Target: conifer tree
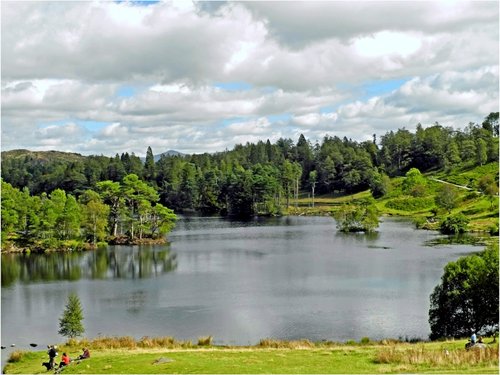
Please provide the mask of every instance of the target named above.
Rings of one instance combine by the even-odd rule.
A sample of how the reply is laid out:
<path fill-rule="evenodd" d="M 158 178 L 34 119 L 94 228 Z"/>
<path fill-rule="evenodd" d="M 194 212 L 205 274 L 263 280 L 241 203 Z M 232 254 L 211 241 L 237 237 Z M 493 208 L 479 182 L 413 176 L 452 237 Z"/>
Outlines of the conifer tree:
<path fill-rule="evenodd" d="M 59 326 L 60 328 L 58 332 L 60 334 L 67 337 L 72 338 L 79 336 L 83 334 L 85 330 L 82 322 L 83 318 L 83 312 L 79 298 L 76 294 L 70 294 L 67 301 L 66 307 L 59 321 Z"/>

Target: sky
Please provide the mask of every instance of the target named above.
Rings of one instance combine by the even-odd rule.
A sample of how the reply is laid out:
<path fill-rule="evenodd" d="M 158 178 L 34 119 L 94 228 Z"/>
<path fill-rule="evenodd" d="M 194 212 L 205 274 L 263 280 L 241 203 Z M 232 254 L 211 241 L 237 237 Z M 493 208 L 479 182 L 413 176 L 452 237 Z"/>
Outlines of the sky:
<path fill-rule="evenodd" d="M 296 141 L 301 133 L 313 143 L 321 142 L 326 135 L 363 141 L 403 127 L 412 131 L 419 122 L 425 127 L 436 124 L 462 129 L 471 122 L 480 123 L 491 112 L 499 111 L 499 6 L 497 1 L 366 1 L 280 2 L 126 1 L 58 1 L 1 1 L 1 151 L 23 148 L 35 151 L 54 150 L 111 156 L 125 152 L 144 156 L 149 145 L 156 155 L 171 149 L 186 153 L 210 153 L 233 148 L 235 144 L 290 138 Z"/>

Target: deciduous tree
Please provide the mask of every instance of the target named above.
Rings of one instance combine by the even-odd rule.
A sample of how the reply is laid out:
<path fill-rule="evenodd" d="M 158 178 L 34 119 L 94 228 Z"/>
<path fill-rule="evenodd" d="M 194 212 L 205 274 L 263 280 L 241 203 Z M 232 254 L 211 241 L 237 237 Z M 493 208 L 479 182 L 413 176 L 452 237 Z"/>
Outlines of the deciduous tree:
<path fill-rule="evenodd" d="M 446 265 L 440 284 L 436 286 L 430 297 L 429 321 L 431 329 L 431 339 L 450 337 L 460 338 L 469 336 L 473 332 L 485 334 L 498 332 L 499 300 L 499 271 L 498 244 L 490 246 L 481 253 L 462 257 L 455 262 L 451 262 Z"/>

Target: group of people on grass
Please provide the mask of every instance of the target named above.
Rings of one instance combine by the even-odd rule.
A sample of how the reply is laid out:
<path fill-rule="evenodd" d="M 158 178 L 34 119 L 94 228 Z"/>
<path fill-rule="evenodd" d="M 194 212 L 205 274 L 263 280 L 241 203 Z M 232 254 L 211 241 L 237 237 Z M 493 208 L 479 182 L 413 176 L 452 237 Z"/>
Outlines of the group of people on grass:
<path fill-rule="evenodd" d="M 58 366 L 55 363 L 55 359 L 58 354 L 56 345 L 49 345 L 47 353 L 49 357 L 49 362 L 43 362 L 42 365 L 46 367 L 47 371 L 55 369 L 59 369 L 60 370 L 66 366 L 70 364 L 71 360 L 67 353 L 63 352 L 61 359 L 61 361 Z M 76 360 L 81 360 L 86 359 L 90 357 L 90 353 L 88 348 L 82 348 L 82 354 L 77 357 Z"/>
<path fill-rule="evenodd" d="M 482 346 L 484 345 L 482 336 L 477 337 L 476 333 L 474 332 L 473 332 L 468 342 L 467 344 L 466 342 L 465 348 L 468 349 L 476 345 L 481 344 L 480 346 Z"/>

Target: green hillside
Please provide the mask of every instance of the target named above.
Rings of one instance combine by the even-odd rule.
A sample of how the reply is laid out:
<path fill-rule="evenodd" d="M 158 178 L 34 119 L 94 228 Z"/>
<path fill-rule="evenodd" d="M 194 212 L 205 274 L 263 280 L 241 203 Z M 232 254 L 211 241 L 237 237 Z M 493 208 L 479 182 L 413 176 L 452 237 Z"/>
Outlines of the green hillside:
<path fill-rule="evenodd" d="M 498 231 L 499 203 L 498 193 L 494 196 L 483 193 L 480 186 L 481 179 L 488 175 L 493 177 L 494 181 L 498 184 L 499 165 L 496 161 L 482 166 L 468 168 L 464 167 L 447 172 L 443 171 L 433 172 L 423 175 L 425 188 L 413 195 L 405 192 L 403 187 L 406 177 L 399 177 L 391 179 L 391 187 L 388 193 L 375 201 L 376 207 L 381 215 L 410 217 L 415 220 L 419 227 L 429 229 L 438 229 L 440 221 L 450 215 L 463 214 L 470 219 L 469 231 L 493 232 Z M 371 192 L 367 190 L 356 194 L 339 196 L 325 195 L 315 197 L 313 206 L 313 201 L 309 193 L 303 192 L 297 202 L 293 201 L 289 213 L 300 215 L 323 215 L 330 214 L 343 204 L 350 203 L 354 204 L 363 202 L 371 199 Z M 444 184 L 449 186 L 456 195 L 456 207 L 452 208 L 450 212 L 436 204 L 436 198 Z"/>

